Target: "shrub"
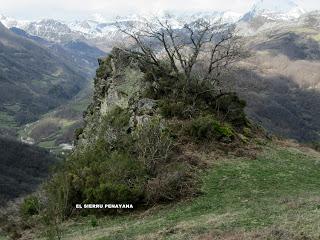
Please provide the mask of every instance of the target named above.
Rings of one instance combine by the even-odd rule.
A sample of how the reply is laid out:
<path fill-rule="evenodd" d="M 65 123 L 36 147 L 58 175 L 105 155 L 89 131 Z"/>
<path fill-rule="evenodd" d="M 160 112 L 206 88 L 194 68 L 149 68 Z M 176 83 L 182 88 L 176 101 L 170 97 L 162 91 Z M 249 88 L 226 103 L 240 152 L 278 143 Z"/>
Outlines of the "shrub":
<path fill-rule="evenodd" d="M 199 117 L 192 120 L 185 126 L 185 130 L 188 135 L 200 141 L 205 140 L 220 139 L 224 137 L 228 138 L 232 138 L 234 136 L 234 132 L 232 128 L 227 124 L 222 124 L 218 121 L 211 115 L 208 115 L 204 116 L 199 116 Z"/>
<path fill-rule="evenodd" d="M 172 99 L 175 98 L 182 93 L 182 91 L 184 83 L 181 78 L 179 78 L 175 76 L 169 76 L 168 74 L 164 73 L 158 69 L 155 68 L 151 69 L 153 68 L 146 70 L 145 71 L 144 78 L 146 82 L 148 87 L 146 88 L 144 93 L 148 98 L 157 99 L 161 99 L 168 98 Z"/>
<path fill-rule="evenodd" d="M 182 119 L 186 117 L 186 112 L 185 114 L 186 106 L 183 102 L 180 102 L 172 101 L 165 99 L 167 100 L 163 100 L 159 103 L 161 115 L 164 116 L 166 118 L 170 118 L 175 117 L 182 118 Z"/>
<path fill-rule="evenodd" d="M 62 235 L 62 223 L 67 217 L 71 215 L 73 208 L 73 206 L 69 200 L 72 199 L 71 182 L 70 176 L 64 171 L 58 171 L 49 183 L 44 186 L 45 191 L 46 195 L 45 208 L 41 212 L 41 221 L 46 227 L 45 231 L 45 235 L 47 239 L 61 239 Z"/>
<path fill-rule="evenodd" d="M 311 148 L 315 149 L 316 151 L 320 151 L 320 142 L 311 142 L 313 143 L 309 144 Z"/>
<path fill-rule="evenodd" d="M 231 126 L 228 124 L 227 123 L 221 124 L 219 122 L 215 122 L 217 123 L 214 126 L 215 130 L 217 134 L 217 138 L 221 138 L 225 137 L 230 138 L 234 137 L 234 132 Z"/>
<path fill-rule="evenodd" d="M 104 119 L 104 123 L 106 124 L 106 128 L 110 126 L 116 128 L 122 128 L 128 126 L 130 118 L 130 114 L 127 109 L 123 109 L 117 106 L 111 110 Z"/>
<path fill-rule="evenodd" d="M 37 197 L 35 196 L 30 196 L 26 198 L 25 198 L 20 206 L 20 210 L 23 216 L 27 217 L 39 214 L 40 208 L 40 203 Z"/>
<path fill-rule="evenodd" d="M 48 215 L 55 216 L 51 221 L 49 217 L 47 222 L 56 223 L 71 214 L 75 204 L 82 203 L 129 203 L 137 205 L 159 201 L 169 201 L 183 196 L 185 192 L 184 187 L 192 184 L 186 183 L 189 176 L 189 164 L 185 162 L 180 162 L 175 153 L 172 140 L 164 122 L 159 118 L 154 118 L 139 126 L 130 133 L 126 131 L 129 121 L 129 115 L 127 110 L 115 108 L 104 118 L 96 140 L 83 148 L 79 148 L 66 160 L 61 169 L 50 181 L 47 187 L 47 195 L 50 203 L 47 210 Z M 54 229 L 59 229 L 59 225 L 53 223 Z M 92 211 L 84 211 L 89 214 Z M 107 211 L 111 213 L 115 211 Z"/>
<path fill-rule="evenodd" d="M 112 57 L 110 54 L 110 56 L 104 59 L 98 59 L 99 67 L 96 72 L 97 79 L 98 78 L 106 78 L 109 73 L 110 75 L 112 71 L 111 62 Z"/>
<path fill-rule="evenodd" d="M 248 121 L 245 114 L 244 109 L 246 105 L 246 101 L 239 99 L 239 97 L 235 94 L 237 93 L 231 93 L 222 96 L 216 100 L 216 105 L 217 107 L 216 111 L 224 115 L 223 117 L 226 121 L 230 122 L 233 126 L 240 127 L 240 128 L 248 125 Z"/>
<path fill-rule="evenodd" d="M 96 217 L 93 215 L 92 217 L 91 215 L 90 222 L 91 226 L 93 227 L 97 227 L 98 226 L 98 222 Z"/>
<path fill-rule="evenodd" d="M 166 163 L 169 158 L 172 151 L 173 144 L 168 132 L 163 125 L 160 119 L 156 118 L 141 126 L 139 126 L 135 131 L 134 136 L 135 146 L 135 150 L 138 154 L 139 159 L 144 165 L 146 169 L 150 175 L 156 175 L 157 167 Z"/>
<path fill-rule="evenodd" d="M 80 135 L 82 134 L 84 129 L 82 127 L 80 128 L 75 129 L 74 134 L 74 138 L 77 140 L 79 140 Z"/>
<path fill-rule="evenodd" d="M 81 152 L 75 152 L 64 165 L 64 170 L 65 179 L 58 174 L 51 180 L 49 189 L 51 198 L 55 198 L 55 195 L 59 196 L 59 193 L 64 193 L 63 188 L 68 180 L 70 184 L 68 192 L 64 194 L 66 198 L 67 206 L 61 206 L 66 209 L 63 214 L 68 215 L 69 209 L 73 208 L 78 203 L 103 203 L 107 202 L 116 203 L 136 203 L 142 196 L 144 188 L 145 170 L 143 165 L 135 156 L 131 155 L 128 152 L 110 151 L 109 152 L 106 141 L 100 140 L 96 144 Z"/>
<path fill-rule="evenodd" d="M 93 166 L 87 169 L 86 176 L 83 186 L 85 199 L 88 203 L 97 202 L 131 203 L 135 203 L 142 197 L 144 186 L 145 171 L 143 165 L 138 162 L 134 157 L 130 156 L 126 153 L 112 152 L 109 156 L 105 156 L 103 163 L 98 159 L 91 159 L 93 162 Z M 94 163 L 99 162 L 98 164 L 94 164 Z"/>
<path fill-rule="evenodd" d="M 149 203 L 166 202 L 174 200 L 189 195 L 192 193 L 196 184 L 196 178 L 192 168 L 184 162 L 173 162 L 161 167 L 158 175 L 154 177 L 149 179 L 146 185 L 145 197 L 148 204 Z"/>
<path fill-rule="evenodd" d="M 245 137 L 248 137 L 252 136 L 252 132 L 250 128 L 246 127 L 243 128 L 243 133 Z"/>

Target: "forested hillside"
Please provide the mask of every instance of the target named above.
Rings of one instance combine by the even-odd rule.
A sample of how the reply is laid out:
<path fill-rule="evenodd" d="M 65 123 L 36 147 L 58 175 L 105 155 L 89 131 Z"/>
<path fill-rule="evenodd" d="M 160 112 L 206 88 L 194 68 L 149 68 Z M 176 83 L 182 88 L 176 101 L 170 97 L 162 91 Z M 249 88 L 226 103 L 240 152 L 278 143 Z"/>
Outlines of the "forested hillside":
<path fill-rule="evenodd" d="M 40 148 L 31 146 L 17 142 L 17 141 L 0 138 L 0 188 L 0 205 L 6 204 L 8 200 L 12 200 L 20 196 L 23 196 L 36 190 L 37 186 L 42 183 L 47 176 L 48 176 L 50 167 L 56 162 L 55 158 L 49 154 L 49 152 Z"/>
<path fill-rule="evenodd" d="M 320 142 L 320 123 L 318 120 L 320 117 L 320 84 L 319 80 L 320 70 L 320 45 L 317 36 L 319 29 L 316 25 L 302 21 L 301 23 L 292 25 L 280 25 L 271 30 L 264 31 L 256 36 L 247 38 L 251 56 L 242 62 L 240 69 L 235 79 L 239 94 L 247 101 L 247 113 L 252 119 L 260 124 L 272 133 L 283 137 L 295 139 L 302 142 Z"/>
<path fill-rule="evenodd" d="M 0 115 L 1 123 L 1 127 L 13 127 L 36 120 L 40 115 L 69 100 L 79 92 L 86 79 L 80 75 L 58 58 L 37 44 L 27 39 L 21 37 L 15 34 L 0 24 L 0 42 L 1 46 L 0 71 L 0 90 L 1 110 Z"/>

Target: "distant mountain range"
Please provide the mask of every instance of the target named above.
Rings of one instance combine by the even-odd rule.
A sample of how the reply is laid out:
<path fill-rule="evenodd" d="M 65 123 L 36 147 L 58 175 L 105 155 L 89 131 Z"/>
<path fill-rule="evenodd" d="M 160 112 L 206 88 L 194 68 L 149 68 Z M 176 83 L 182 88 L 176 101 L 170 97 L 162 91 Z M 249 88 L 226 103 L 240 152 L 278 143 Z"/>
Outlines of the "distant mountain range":
<path fill-rule="evenodd" d="M 142 16 L 138 15 L 132 15 L 118 18 L 118 19 L 109 21 L 103 20 L 103 17 L 93 20 L 89 20 L 66 22 L 50 19 L 45 19 L 37 21 L 18 21 L 18 20 L 0 15 L 0 20 L 6 27 L 10 28 L 14 27 L 19 28 L 34 36 L 38 36 L 47 40 L 62 43 L 76 40 L 85 41 L 90 44 L 96 46 L 105 51 L 110 51 L 110 42 L 113 43 L 120 37 L 116 26 L 116 22 L 127 23 L 125 22 L 139 21 L 143 21 L 143 18 L 150 19 L 156 16 L 153 15 Z M 182 20 L 186 22 L 201 18 L 216 20 L 220 19 L 225 22 L 231 23 L 246 22 L 253 20 L 257 18 L 261 18 L 265 21 L 287 21 L 297 19 L 305 14 L 306 12 L 296 1 L 290 0 L 284 0 L 280 1 L 274 0 L 257 0 L 253 5 L 249 11 L 243 14 L 227 11 L 222 12 L 216 11 L 190 12 L 185 13 L 169 12 L 157 16 L 159 18 L 165 18 L 170 15 L 172 19 L 170 20 L 178 22 Z"/>

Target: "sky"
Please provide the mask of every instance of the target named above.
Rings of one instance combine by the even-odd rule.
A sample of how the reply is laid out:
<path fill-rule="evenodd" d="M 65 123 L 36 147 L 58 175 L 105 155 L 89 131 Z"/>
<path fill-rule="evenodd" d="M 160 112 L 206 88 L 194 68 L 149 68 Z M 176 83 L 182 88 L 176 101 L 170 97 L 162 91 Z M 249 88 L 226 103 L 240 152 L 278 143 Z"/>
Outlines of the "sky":
<path fill-rule="evenodd" d="M 224 11 L 232 11 L 240 13 L 246 12 L 252 5 L 255 0 L 0 0 L 0 14 L 1 14 L 23 20 L 36 20 L 44 18 L 51 18 L 65 20 L 77 20 L 101 17 L 108 20 L 118 16 L 130 15 L 132 14 L 157 13 L 165 11 L 209 11 L 213 10 Z M 303 8 L 307 10 L 313 10 L 320 9 L 320 0 L 300 0 L 300 3 Z M 277 0 L 280 1 L 292 1 L 290 0 Z"/>

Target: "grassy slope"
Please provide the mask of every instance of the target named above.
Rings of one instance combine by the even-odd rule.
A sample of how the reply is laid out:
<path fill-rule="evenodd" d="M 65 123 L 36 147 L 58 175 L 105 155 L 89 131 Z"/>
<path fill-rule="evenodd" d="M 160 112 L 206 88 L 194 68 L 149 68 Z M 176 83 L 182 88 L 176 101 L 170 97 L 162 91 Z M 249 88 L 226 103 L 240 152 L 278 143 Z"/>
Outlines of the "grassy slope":
<path fill-rule="evenodd" d="M 301 239 L 310 239 L 302 237 L 309 236 L 313 239 L 320 236 L 320 180 L 320 154 L 300 147 L 276 146 L 264 146 L 264 152 L 255 159 L 237 158 L 233 157 L 213 163 L 213 168 L 203 176 L 203 195 L 192 200 L 155 208 L 146 212 L 112 218 L 108 217 L 98 220 L 98 226 L 94 228 L 90 223 L 90 218 L 81 218 L 73 222 L 69 222 L 65 228 L 64 239 L 95 239 L 99 240 L 116 239 L 249 239 Z"/>

